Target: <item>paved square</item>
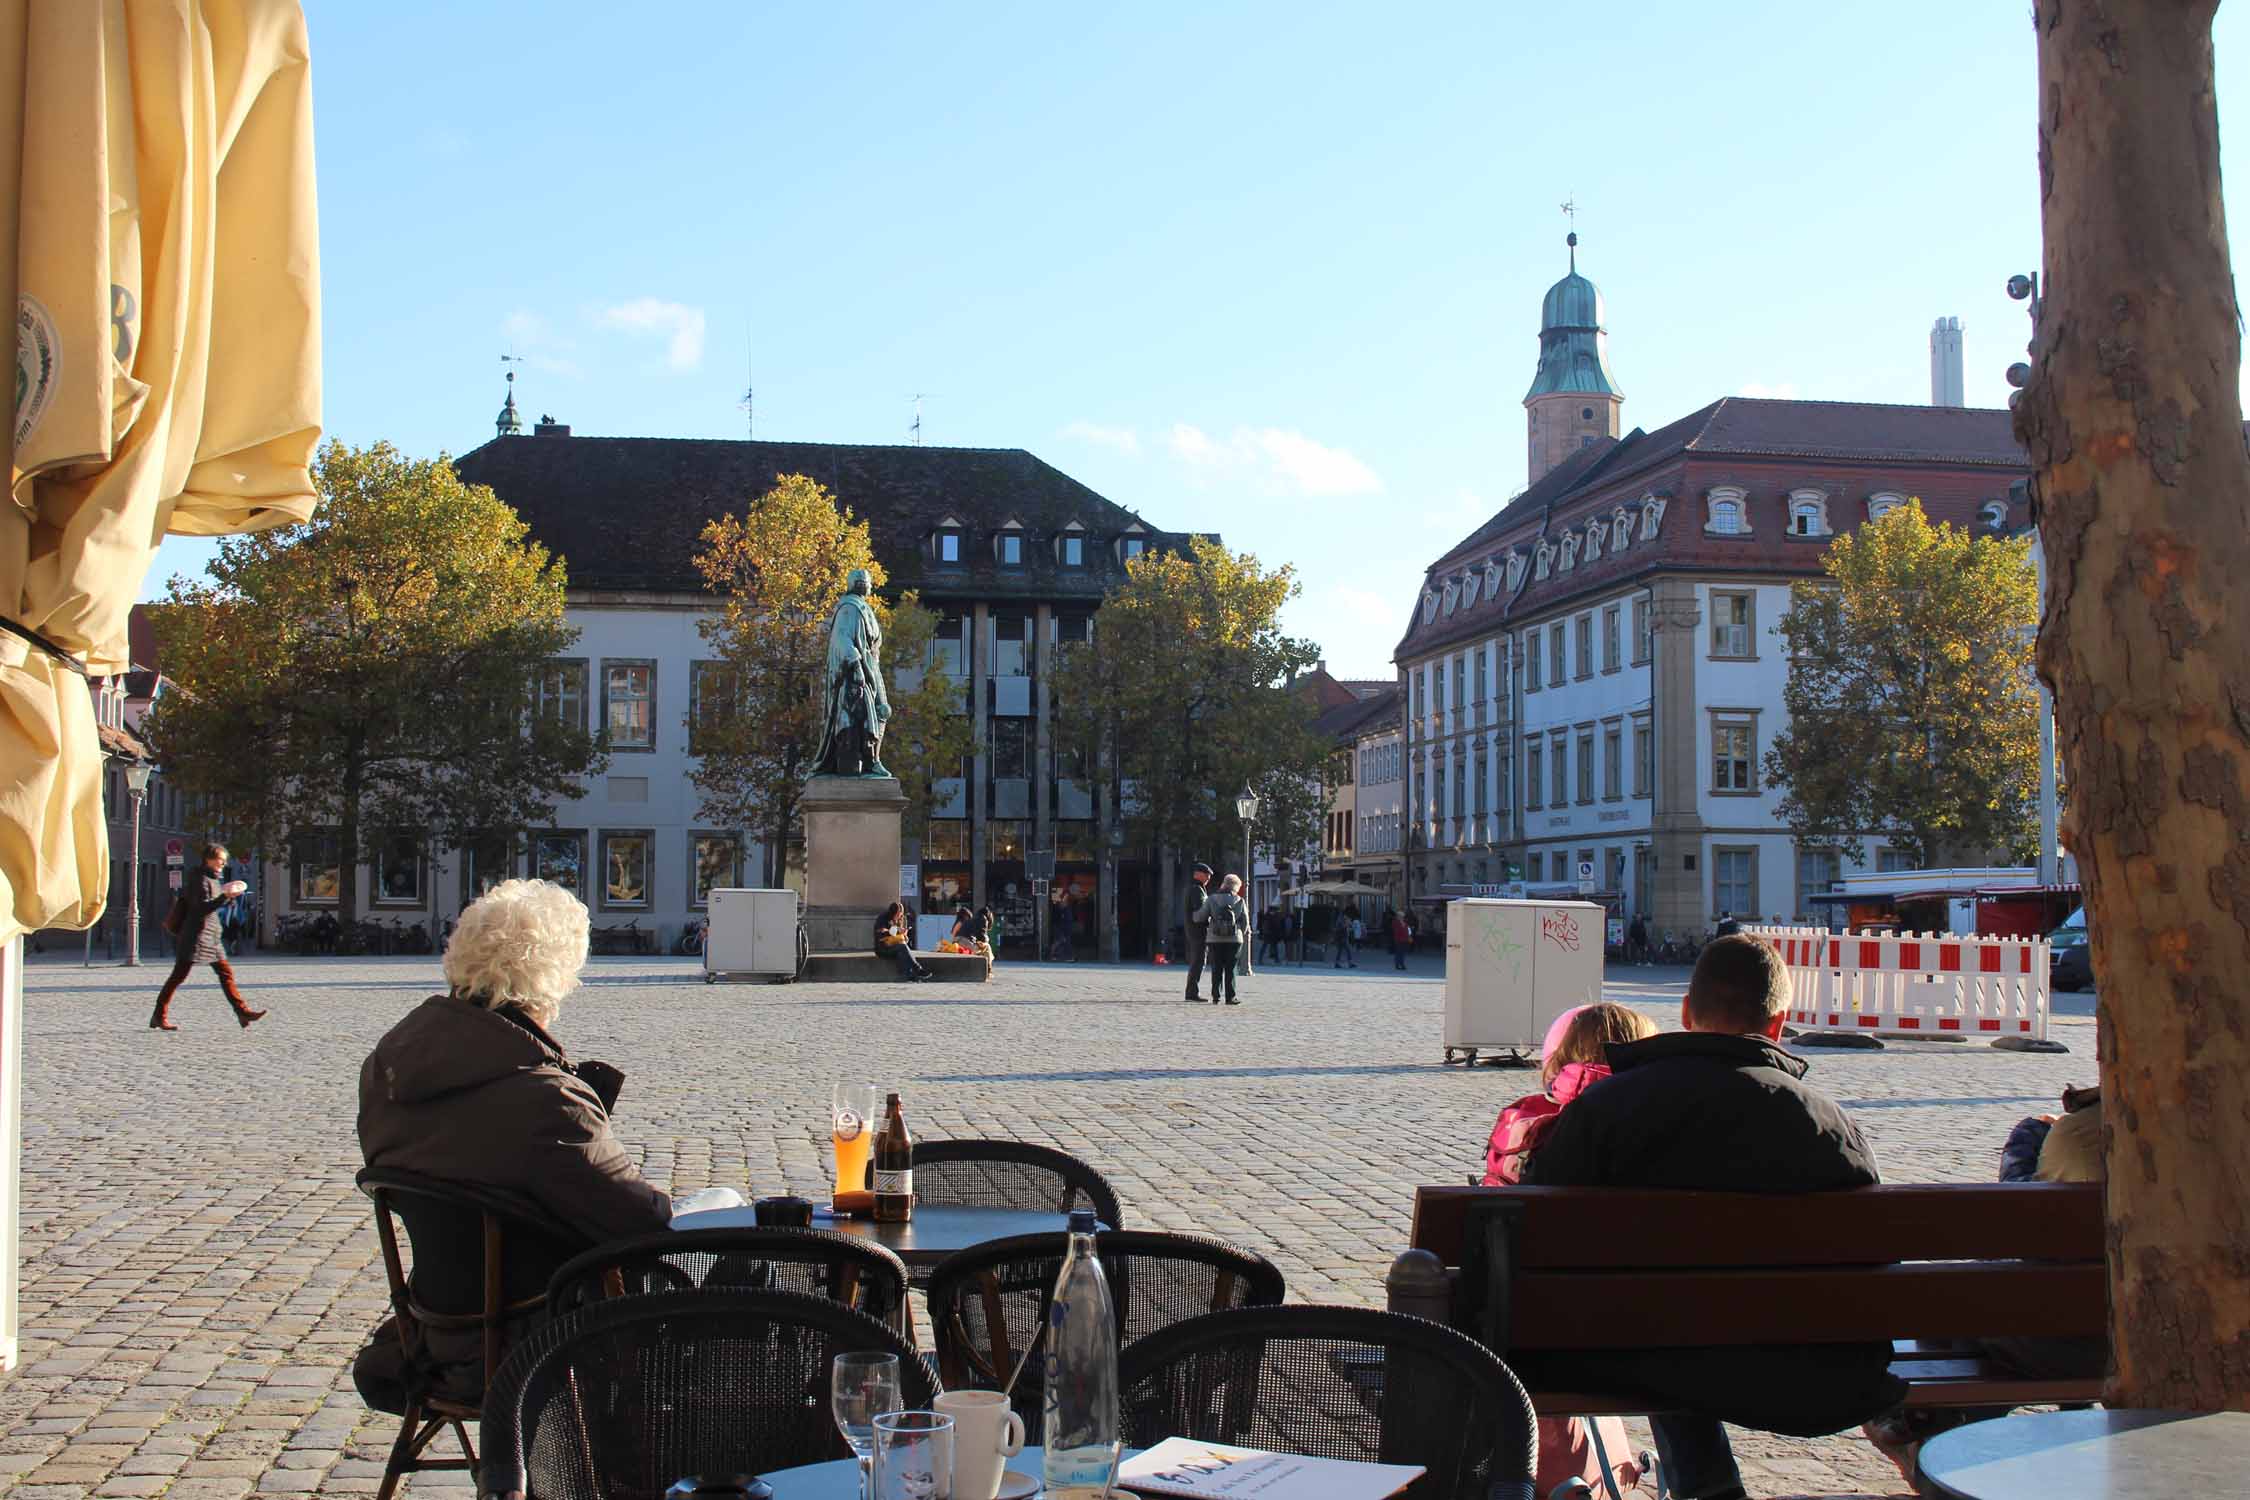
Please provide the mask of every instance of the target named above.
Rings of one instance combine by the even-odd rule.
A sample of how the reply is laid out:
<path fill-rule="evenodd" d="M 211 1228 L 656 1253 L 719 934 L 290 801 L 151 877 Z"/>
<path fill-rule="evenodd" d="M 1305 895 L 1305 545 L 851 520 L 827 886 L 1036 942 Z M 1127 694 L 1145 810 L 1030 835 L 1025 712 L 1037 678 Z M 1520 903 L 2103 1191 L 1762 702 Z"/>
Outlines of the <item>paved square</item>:
<path fill-rule="evenodd" d="M 349 1385 L 347 1363 L 384 1310 L 381 1268 L 365 1203 L 352 1187 L 357 1066 L 375 1038 L 437 984 L 434 959 L 325 960 L 251 957 L 238 964 L 246 995 L 272 1015 L 241 1033 L 206 973 L 192 979 L 174 1008 L 179 1034 L 144 1029 L 161 966 L 131 971 L 36 959 L 26 980 L 22 1369 L 0 1380 L 0 1488 L 24 1500 L 372 1493 L 395 1424 L 362 1409 Z M 1112 1178 L 1133 1225 L 1204 1230 L 1263 1251 L 1285 1271 L 1293 1300 L 1381 1304 L 1383 1271 L 1404 1242 L 1413 1186 L 1478 1172 L 1493 1113 L 1528 1085 L 1526 1073 L 1440 1066 L 1439 989 L 1431 961 L 1402 977 L 1374 954 L 1358 972 L 1285 968 L 1245 980 L 1240 1009 L 1182 1005 L 1180 969 L 1004 965 L 990 986 L 703 986 L 693 960 L 598 960 L 555 1028 L 575 1056 L 609 1059 L 628 1072 L 618 1127 L 653 1179 L 681 1190 L 721 1182 L 758 1194 L 825 1189 L 827 1088 L 840 1077 L 898 1087 L 921 1136 L 1017 1135 L 1082 1154 Z M 2030 1056 L 1938 1043 L 1815 1055 L 1813 1079 L 1860 1118 L 1889 1180 L 1990 1180 L 2006 1129 L 2095 1072 L 2090 1002 L 2060 997 L 2074 1013 L 2055 1023 L 2070 1056 Z M 1857 1438 L 1803 1442 L 1745 1435 L 1739 1446 L 1756 1496 L 1905 1494 L 1891 1467 Z M 1681 972 L 1624 969 L 1608 992 L 1675 1026 Z M 407 1492 L 462 1491 L 466 1480 L 432 1475 Z"/>

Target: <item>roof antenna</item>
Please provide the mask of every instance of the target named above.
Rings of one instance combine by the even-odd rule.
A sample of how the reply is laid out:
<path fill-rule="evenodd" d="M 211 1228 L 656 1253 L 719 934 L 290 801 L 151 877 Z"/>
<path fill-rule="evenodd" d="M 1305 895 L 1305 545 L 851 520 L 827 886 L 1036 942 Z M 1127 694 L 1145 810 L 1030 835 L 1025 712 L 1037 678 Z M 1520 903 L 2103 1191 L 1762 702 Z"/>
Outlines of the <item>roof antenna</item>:
<path fill-rule="evenodd" d="M 1566 243 L 1570 248 L 1570 272 L 1575 275 L 1575 247 L 1578 241 L 1575 231 L 1575 196 L 1573 192 L 1560 206 L 1570 221 L 1571 228 L 1566 237 Z"/>
<path fill-rule="evenodd" d="M 911 398 L 914 404 L 914 417 L 909 430 L 913 445 L 922 446 L 923 418 L 922 402 L 934 393 L 917 393 L 913 394 Z"/>
<path fill-rule="evenodd" d="M 755 436 L 754 419 L 754 373 L 751 356 L 750 337 L 746 332 L 746 383 L 743 395 L 738 404 L 745 414 L 746 424 L 746 436 L 753 440 Z"/>

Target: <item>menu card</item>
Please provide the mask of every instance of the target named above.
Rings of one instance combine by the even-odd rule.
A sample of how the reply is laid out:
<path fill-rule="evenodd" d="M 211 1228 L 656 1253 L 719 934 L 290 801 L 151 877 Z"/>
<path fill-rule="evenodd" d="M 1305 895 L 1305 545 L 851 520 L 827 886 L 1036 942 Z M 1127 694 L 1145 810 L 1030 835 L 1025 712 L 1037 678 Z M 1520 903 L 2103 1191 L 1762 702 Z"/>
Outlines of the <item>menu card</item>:
<path fill-rule="evenodd" d="M 1422 1465 L 1395 1465 L 1273 1453 L 1171 1437 L 1123 1463 L 1117 1471 L 1117 1485 L 1145 1494 L 1185 1497 L 1189 1500 L 1379 1500 L 1394 1495 L 1426 1472 Z"/>

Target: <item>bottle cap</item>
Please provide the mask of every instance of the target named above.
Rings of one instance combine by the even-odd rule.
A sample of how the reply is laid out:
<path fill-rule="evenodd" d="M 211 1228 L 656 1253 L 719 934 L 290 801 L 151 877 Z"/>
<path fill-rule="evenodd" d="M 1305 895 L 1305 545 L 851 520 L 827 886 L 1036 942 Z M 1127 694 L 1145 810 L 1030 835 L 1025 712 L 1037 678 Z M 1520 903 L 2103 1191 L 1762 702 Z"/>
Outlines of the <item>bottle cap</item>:
<path fill-rule="evenodd" d="M 1097 1229 L 1097 1220 L 1095 1212 L 1090 1208 L 1071 1209 L 1068 1218 L 1068 1232 L 1075 1234 L 1094 1234 Z"/>

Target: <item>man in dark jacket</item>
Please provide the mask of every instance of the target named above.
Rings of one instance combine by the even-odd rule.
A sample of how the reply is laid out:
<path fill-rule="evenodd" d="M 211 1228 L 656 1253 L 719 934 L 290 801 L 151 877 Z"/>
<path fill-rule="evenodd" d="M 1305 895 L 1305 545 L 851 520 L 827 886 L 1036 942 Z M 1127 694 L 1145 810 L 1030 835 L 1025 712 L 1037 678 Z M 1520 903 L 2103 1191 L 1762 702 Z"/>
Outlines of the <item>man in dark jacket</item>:
<path fill-rule="evenodd" d="M 1787 971 L 1773 946 L 1746 934 L 1715 939 L 1700 955 L 1682 1008 L 1685 1030 L 1607 1048 L 1612 1074 L 1563 1111 L 1530 1161 L 1526 1183 L 1799 1194 L 1876 1184 L 1875 1160 L 1858 1129 L 1835 1102 L 1801 1082 L 1807 1065 L 1777 1045 L 1790 990 Z M 1887 1344 L 1680 1348 L 1538 1359 L 1540 1383 L 1628 1393 L 1669 1414 L 1652 1418 L 1667 1481 L 1680 1500 L 1735 1500 L 1745 1494 L 1721 1421 L 1809 1437 L 1853 1427 L 1899 1403 L 1905 1388 L 1889 1374 Z"/>
<path fill-rule="evenodd" d="M 1193 865 L 1186 901 L 1185 929 L 1188 967 L 1185 991 L 1185 1001 L 1196 1003 L 1202 1000 L 1199 990 L 1205 959 L 1207 928 L 1207 886 L 1214 873 L 1209 865 L 1199 861 Z M 1220 1001 L 1218 977 L 1214 972 L 1211 1004 Z"/>
<path fill-rule="evenodd" d="M 149 1025 L 151 1029 L 178 1030 L 168 1013 L 177 990 L 197 963 L 210 964 L 241 1027 L 246 1028 L 267 1013 L 250 1007 L 240 993 L 224 946 L 222 922 L 224 912 L 233 899 L 247 890 L 245 882 L 224 879 L 229 853 L 223 845 L 211 844 L 203 848 L 201 865 L 183 880 L 176 909 L 180 916 L 175 933 L 175 965 L 161 988 Z"/>

